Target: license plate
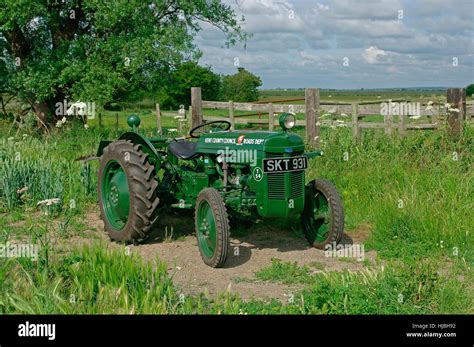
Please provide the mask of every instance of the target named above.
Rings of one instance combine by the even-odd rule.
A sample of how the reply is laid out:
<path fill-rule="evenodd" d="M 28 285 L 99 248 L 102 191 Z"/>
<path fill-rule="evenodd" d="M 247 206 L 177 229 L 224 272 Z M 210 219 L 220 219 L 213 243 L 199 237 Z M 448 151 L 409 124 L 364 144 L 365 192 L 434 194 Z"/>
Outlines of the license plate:
<path fill-rule="evenodd" d="M 307 156 L 299 156 L 297 157 L 293 157 L 271 158 L 263 159 L 263 172 L 267 173 L 284 172 L 299 171 L 307 169 Z"/>

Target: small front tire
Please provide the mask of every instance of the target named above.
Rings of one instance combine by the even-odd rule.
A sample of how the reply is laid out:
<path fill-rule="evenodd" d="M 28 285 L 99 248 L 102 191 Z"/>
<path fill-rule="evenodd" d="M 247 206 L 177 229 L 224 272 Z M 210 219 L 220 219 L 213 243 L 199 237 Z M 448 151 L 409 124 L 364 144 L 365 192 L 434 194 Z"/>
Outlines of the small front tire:
<path fill-rule="evenodd" d="M 195 214 L 195 225 L 198 244 L 201 256 L 205 264 L 214 268 L 222 267 L 226 261 L 229 244 L 230 230 L 228 214 L 223 199 L 217 190 L 213 188 L 205 188 L 200 192 L 196 201 Z"/>
<path fill-rule="evenodd" d="M 344 212 L 341 197 L 332 183 L 323 179 L 317 179 L 307 184 L 305 188 L 305 205 L 304 210 L 301 216 L 302 226 L 305 235 L 309 243 L 315 248 L 324 249 L 328 244 L 337 243 L 341 240 L 344 229 Z"/>

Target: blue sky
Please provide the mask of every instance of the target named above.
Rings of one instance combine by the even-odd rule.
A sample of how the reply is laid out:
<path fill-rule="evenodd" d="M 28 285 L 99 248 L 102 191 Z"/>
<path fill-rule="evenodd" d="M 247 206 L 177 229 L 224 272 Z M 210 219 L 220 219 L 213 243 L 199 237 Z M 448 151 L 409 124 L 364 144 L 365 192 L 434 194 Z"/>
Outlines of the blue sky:
<path fill-rule="evenodd" d="M 238 59 L 239 65 L 260 76 L 266 88 L 280 87 L 285 88 L 309 87 L 332 88 L 379 88 L 433 86 L 460 87 L 474 82 L 474 0 L 319 0 L 314 1 L 258 0 L 230 0 L 225 2 L 233 7 L 238 15 L 245 17 L 244 29 L 253 35 L 247 42 L 246 49 L 242 43 L 230 48 L 224 48 L 224 36 L 218 29 L 202 24 L 203 30 L 196 36 L 196 43 L 203 53 L 200 63 L 211 65 L 216 72 L 228 74 L 236 72 L 234 62 Z"/>

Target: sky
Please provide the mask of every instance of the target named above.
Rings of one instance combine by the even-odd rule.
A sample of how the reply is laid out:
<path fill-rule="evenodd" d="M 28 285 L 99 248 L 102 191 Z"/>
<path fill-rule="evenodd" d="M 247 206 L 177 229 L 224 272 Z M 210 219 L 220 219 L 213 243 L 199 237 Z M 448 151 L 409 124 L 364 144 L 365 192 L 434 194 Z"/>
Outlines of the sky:
<path fill-rule="evenodd" d="M 262 78 L 264 88 L 299 88 L 310 87 L 343 89 L 364 88 L 435 87 L 463 87 L 474 82 L 474 0 L 319 0 L 314 1 L 300 0 L 228 0 L 224 1 L 234 9 L 239 18 L 243 15 L 246 21 L 241 24 L 245 31 L 252 34 L 245 44 L 240 43 L 230 48 L 225 47 L 225 37 L 219 29 L 204 23 L 195 40 L 203 55 L 199 63 L 211 66 L 215 72 L 226 74 L 236 73 L 236 63 Z"/>

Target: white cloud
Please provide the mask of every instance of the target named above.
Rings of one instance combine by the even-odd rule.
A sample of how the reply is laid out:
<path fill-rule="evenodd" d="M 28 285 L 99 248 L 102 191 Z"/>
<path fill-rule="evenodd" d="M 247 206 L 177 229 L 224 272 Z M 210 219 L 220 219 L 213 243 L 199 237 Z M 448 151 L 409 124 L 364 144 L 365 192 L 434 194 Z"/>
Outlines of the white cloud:
<path fill-rule="evenodd" d="M 197 35 L 196 42 L 203 52 L 202 64 L 210 64 L 219 73 L 235 73 L 234 58 L 238 57 L 242 66 L 262 77 L 264 88 L 314 86 L 324 88 L 424 86 L 464 86 L 471 82 L 474 71 L 474 23 L 472 9 L 472 0 L 458 0 L 456 7 L 444 0 L 426 0 L 422 2 L 407 0 L 367 0 L 363 1 L 343 0 L 223 0 L 235 9 L 238 16 L 245 15 L 244 30 L 254 34 L 247 43 L 246 50 L 241 43 L 229 49 L 223 48 L 224 36 L 220 31 L 204 24 L 202 32 Z M 452 68 L 452 57 L 458 57 L 459 67 Z M 342 63 L 344 56 L 350 59 L 349 66 L 344 67 Z M 398 10 L 403 10 L 404 19 L 398 20 Z"/>
<path fill-rule="evenodd" d="M 378 57 L 381 56 L 386 56 L 387 52 L 374 46 L 371 46 L 365 50 L 362 54 L 362 56 L 365 62 L 369 64 L 376 64 L 378 61 Z"/>

